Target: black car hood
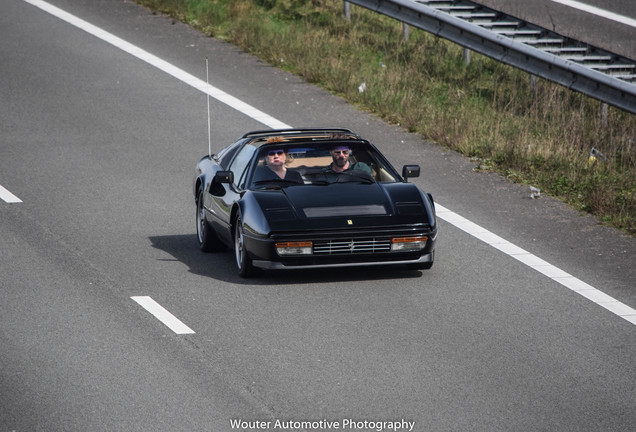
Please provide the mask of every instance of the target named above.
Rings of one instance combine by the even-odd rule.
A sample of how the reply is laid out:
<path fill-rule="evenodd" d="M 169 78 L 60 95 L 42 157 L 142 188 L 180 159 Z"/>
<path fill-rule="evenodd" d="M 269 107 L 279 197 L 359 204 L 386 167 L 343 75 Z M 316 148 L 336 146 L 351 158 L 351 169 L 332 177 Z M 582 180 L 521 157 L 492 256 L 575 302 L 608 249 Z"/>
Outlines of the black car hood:
<path fill-rule="evenodd" d="M 290 204 L 298 214 L 308 218 L 313 218 L 345 216 L 375 216 L 391 214 L 392 206 L 384 190 L 377 183 L 371 184 L 364 184 L 346 183 L 326 186 L 290 187 L 283 190 Z"/>
<path fill-rule="evenodd" d="M 343 183 L 325 186 L 315 185 L 292 186 L 276 190 L 254 191 L 255 197 L 272 230 L 336 228 L 351 225 L 358 227 L 386 225 L 391 225 L 408 222 L 428 222 L 426 212 L 423 206 L 421 194 L 415 185 L 408 183 L 395 183 L 387 184 Z"/>

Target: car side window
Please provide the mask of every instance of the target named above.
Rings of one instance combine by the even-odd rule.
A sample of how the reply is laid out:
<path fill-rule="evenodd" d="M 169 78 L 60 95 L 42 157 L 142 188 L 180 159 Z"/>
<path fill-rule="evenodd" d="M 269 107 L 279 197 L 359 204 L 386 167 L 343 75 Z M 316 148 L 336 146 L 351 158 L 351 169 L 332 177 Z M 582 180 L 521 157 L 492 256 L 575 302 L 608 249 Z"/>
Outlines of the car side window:
<path fill-rule="evenodd" d="M 221 151 L 218 156 L 219 160 L 219 165 L 226 170 L 230 162 L 240 147 L 239 143 L 236 143 Z"/>
<path fill-rule="evenodd" d="M 239 188 L 243 188 L 244 186 L 247 168 L 253 156 L 256 151 L 256 147 L 248 144 L 241 148 L 232 161 L 228 169 L 234 173 L 235 185 L 239 187 Z"/>
<path fill-rule="evenodd" d="M 372 171 L 374 176 L 378 182 L 383 182 L 394 183 L 400 180 L 395 176 L 393 172 L 394 170 L 388 166 L 378 154 L 374 152 L 365 152 L 362 161 L 369 165 Z"/>

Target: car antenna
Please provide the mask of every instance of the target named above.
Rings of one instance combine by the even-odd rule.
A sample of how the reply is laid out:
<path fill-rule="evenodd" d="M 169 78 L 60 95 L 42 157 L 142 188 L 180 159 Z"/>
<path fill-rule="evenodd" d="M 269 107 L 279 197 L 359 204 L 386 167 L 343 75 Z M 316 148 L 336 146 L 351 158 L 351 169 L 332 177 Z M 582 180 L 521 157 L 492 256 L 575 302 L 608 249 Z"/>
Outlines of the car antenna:
<path fill-rule="evenodd" d="M 206 84 L 207 106 L 207 113 L 208 135 L 208 155 L 210 159 L 212 155 L 211 148 L 211 135 L 210 112 L 210 105 L 209 82 L 209 72 L 208 59 L 206 56 Z"/>

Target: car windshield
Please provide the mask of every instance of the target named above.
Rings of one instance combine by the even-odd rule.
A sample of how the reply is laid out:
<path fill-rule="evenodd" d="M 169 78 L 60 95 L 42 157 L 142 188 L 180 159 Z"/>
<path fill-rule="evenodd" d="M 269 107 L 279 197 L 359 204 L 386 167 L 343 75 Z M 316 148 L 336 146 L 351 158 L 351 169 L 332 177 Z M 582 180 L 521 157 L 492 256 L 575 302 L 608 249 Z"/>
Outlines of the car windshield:
<path fill-rule="evenodd" d="M 402 181 L 395 171 L 377 151 L 367 143 L 355 140 L 330 141 L 302 143 L 287 143 L 283 140 L 262 145 L 252 164 L 250 187 L 256 189 L 281 188 L 302 185 L 313 185 L 322 186 L 353 182 L 368 184 L 377 182 L 384 183 L 390 183 Z"/>

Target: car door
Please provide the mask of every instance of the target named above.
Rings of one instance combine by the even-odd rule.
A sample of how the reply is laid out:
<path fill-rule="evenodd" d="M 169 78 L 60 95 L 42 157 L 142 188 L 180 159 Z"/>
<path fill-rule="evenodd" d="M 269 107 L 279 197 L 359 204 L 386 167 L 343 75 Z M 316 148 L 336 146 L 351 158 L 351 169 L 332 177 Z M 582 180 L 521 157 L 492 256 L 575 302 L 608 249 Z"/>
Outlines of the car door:
<path fill-rule="evenodd" d="M 218 184 L 212 181 L 207 192 L 210 199 L 210 209 L 216 217 L 211 222 L 215 231 L 221 236 L 225 242 L 231 244 L 232 240 L 231 225 L 231 212 L 234 205 L 240 198 L 241 194 L 245 187 L 246 176 L 253 157 L 257 149 L 252 144 L 246 144 L 238 151 L 230 163 L 227 169 L 233 173 L 233 182 Z"/>

